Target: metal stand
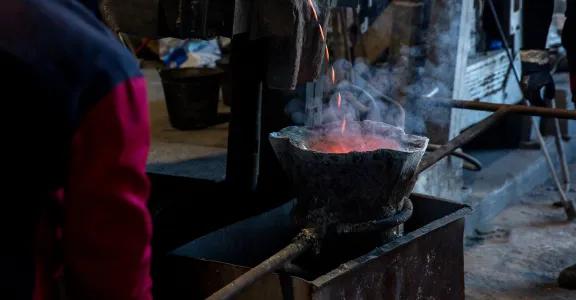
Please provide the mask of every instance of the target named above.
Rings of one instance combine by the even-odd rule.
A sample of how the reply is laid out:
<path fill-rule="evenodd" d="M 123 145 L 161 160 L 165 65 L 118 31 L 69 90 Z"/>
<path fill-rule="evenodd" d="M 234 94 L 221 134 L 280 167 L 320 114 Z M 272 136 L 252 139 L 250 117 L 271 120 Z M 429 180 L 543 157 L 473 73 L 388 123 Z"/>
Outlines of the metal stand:
<path fill-rule="evenodd" d="M 552 176 L 554 182 L 559 193 L 560 198 L 567 215 L 568 220 L 572 220 L 576 219 L 576 211 L 572 202 L 568 198 L 563 188 L 555 168 L 553 161 L 551 157 L 545 141 L 535 119 L 531 117 L 531 125 L 536 133 L 537 138 L 541 146 L 541 149 L 545 157 Z"/>
<path fill-rule="evenodd" d="M 553 123 L 555 136 L 555 140 L 557 149 L 560 159 L 565 188 L 565 192 L 568 193 L 571 188 L 571 182 L 569 169 L 564 146 L 560 125 L 560 122 L 558 118 L 554 118 Z M 556 100 L 553 99 L 551 102 L 551 107 L 556 109 Z"/>
<path fill-rule="evenodd" d="M 265 275 L 274 271 L 289 263 L 296 258 L 304 253 L 318 242 L 324 235 L 319 230 L 313 229 L 303 229 L 293 242 L 254 268 L 240 276 L 230 283 L 207 298 L 207 300 L 217 300 L 230 299 L 257 281 Z M 409 198 L 405 198 L 403 210 L 393 216 L 383 219 L 354 224 L 337 224 L 333 233 L 340 235 L 345 234 L 362 233 L 380 231 L 405 223 L 413 214 L 413 204 Z"/>
<path fill-rule="evenodd" d="M 548 151 L 547 146 L 541 132 L 534 119 L 535 118 L 530 118 L 531 124 L 535 131 L 542 150 L 545 156 L 552 176 L 555 184 L 559 192 L 561 200 L 567 215 L 568 220 L 574 220 L 576 217 L 576 211 L 573 202 L 567 198 L 566 194 L 563 189 L 557 174 L 555 167 Z M 520 75 L 514 64 L 514 58 L 507 41 L 502 26 L 499 21 L 493 0 L 487 0 L 488 4 L 493 15 L 500 35 L 504 44 L 511 68 L 518 84 L 522 89 L 522 85 Z M 564 152 L 562 146 L 558 146 L 559 154 L 562 156 Z M 525 99 L 523 101 L 526 107 L 530 108 L 529 102 Z M 559 125 L 555 125 L 557 128 L 557 132 L 559 129 Z M 567 174 L 567 163 L 566 165 L 565 172 Z M 557 143 L 563 143 L 560 139 Z M 553 105 L 555 104 L 552 99 Z"/>

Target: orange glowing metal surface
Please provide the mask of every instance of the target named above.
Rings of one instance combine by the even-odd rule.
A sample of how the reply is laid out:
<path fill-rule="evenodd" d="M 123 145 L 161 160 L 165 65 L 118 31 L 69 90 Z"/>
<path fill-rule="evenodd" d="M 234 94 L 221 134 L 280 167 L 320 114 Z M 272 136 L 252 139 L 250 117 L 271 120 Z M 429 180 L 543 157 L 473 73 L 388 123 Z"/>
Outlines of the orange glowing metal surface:
<path fill-rule="evenodd" d="M 378 150 L 382 149 L 399 150 L 400 146 L 398 142 L 392 139 L 376 135 L 342 135 L 334 134 L 324 137 L 323 137 L 311 142 L 309 148 L 315 151 L 327 153 L 343 154 L 353 152 L 365 152 Z"/>

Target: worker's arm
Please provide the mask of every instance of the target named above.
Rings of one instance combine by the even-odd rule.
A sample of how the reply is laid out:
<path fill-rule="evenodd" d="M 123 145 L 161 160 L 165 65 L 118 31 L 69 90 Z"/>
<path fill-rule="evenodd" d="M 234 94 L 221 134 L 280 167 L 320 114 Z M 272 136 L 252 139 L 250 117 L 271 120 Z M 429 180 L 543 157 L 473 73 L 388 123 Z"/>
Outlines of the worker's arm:
<path fill-rule="evenodd" d="M 65 221 L 63 232 L 65 259 L 65 273 L 66 289 L 71 299 L 142 300 L 150 299 L 151 282 L 149 273 L 151 256 L 151 221 L 146 204 L 149 193 L 149 184 L 145 171 L 146 158 L 149 147 L 149 124 L 145 85 L 143 78 L 134 78 L 118 85 L 88 111 L 74 137 L 71 151 L 70 176 L 65 195 Z"/>

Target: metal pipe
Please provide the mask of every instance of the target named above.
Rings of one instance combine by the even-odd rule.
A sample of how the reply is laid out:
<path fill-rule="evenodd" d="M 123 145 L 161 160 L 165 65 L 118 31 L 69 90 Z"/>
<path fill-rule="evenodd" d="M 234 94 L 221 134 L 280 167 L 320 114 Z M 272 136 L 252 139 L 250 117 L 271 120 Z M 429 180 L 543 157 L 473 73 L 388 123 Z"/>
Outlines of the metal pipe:
<path fill-rule="evenodd" d="M 570 192 L 571 185 L 570 174 L 567 159 L 565 152 L 561 131 L 560 127 L 560 123 L 559 119 L 555 118 L 553 119 L 554 125 L 555 140 L 558 154 L 560 158 L 564 182 L 565 192 L 566 193 Z M 553 98 L 550 103 L 552 108 L 556 108 L 556 102 Z"/>
<path fill-rule="evenodd" d="M 524 115 L 556 118 L 576 120 L 576 111 L 572 111 L 563 109 L 518 105 L 499 104 L 471 101 L 455 100 L 451 100 L 445 103 L 454 108 L 483 111 L 497 111 L 502 108 L 508 109 L 511 113 Z M 437 100 L 441 103 L 443 100 Z"/>
<path fill-rule="evenodd" d="M 558 190 L 562 203 L 567 215 L 568 220 L 572 220 L 576 219 L 576 210 L 571 200 L 569 200 L 567 196 L 562 187 L 562 185 L 555 170 L 553 166 L 554 166 L 553 162 L 548 150 L 544 139 L 540 131 L 541 130 L 536 130 L 536 135 L 539 141 L 543 145 L 541 148 L 551 172 L 553 180 Z M 534 120 L 531 120 L 532 124 L 536 124 Z"/>
<path fill-rule="evenodd" d="M 314 244 L 319 240 L 319 233 L 314 229 L 304 229 L 294 240 L 292 243 L 269 258 L 257 266 L 251 269 L 230 283 L 207 298 L 205 300 L 223 300 L 230 299 L 235 296 L 240 292 L 251 285 L 264 276 L 276 270 L 305 252 Z"/>
<path fill-rule="evenodd" d="M 464 162 L 464 168 L 465 168 L 472 171 L 480 171 L 484 168 L 483 167 L 482 163 L 477 159 L 471 155 L 464 152 L 460 149 L 458 149 L 453 152 L 450 155 L 457 157 L 463 160 Z M 441 148 L 442 146 L 443 145 L 432 144 L 428 144 L 428 146 L 427 151 L 430 152 L 435 151 Z"/>
<path fill-rule="evenodd" d="M 492 111 L 496 113 L 467 130 L 451 141 L 437 150 L 427 155 L 421 163 L 417 175 L 429 168 L 444 157 L 448 155 L 477 136 L 481 133 L 495 124 L 505 116 L 511 113 L 532 116 L 538 116 L 576 120 L 576 111 L 571 111 L 562 109 L 552 108 L 535 107 L 522 105 L 497 104 L 473 101 L 451 100 L 436 98 L 430 98 L 429 101 L 435 101 L 437 106 L 447 106 L 455 108 L 483 111 Z"/>
<path fill-rule="evenodd" d="M 431 167 L 436 163 L 473 139 L 483 132 L 496 124 L 509 114 L 510 110 L 506 108 L 502 108 L 487 118 L 468 129 L 435 151 L 431 152 L 424 157 L 416 173 L 416 175 L 420 174 Z"/>
<path fill-rule="evenodd" d="M 425 98 L 425 101 L 433 101 L 435 106 L 444 107 L 450 107 L 460 109 L 474 110 L 478 111 L 495 112 L 503 108 L 509 109 L 510 113 L 531 116 L 535 116 L 555 118 L 576 120 L 576 111 L 555 108 L 539 107 L 521 105 L 499 104 L 478 101 L 466 100 L 456 100 L 445 98 L 438 98 Z"/>
<path fill-rule="evenodd" d="M 412 202 L 407 196 L 404 200 L 404 204 L 402 210 L 395 215 L 381 220 L 375 220 L 361 223 L 349 224 L 336 224 L 336 232 L 339 234 L 362 233 L 383 231 L 407 222 L 413 214 L 413 210 L 414 210 Z"/>
<path fill-rule="evenodd" d="M 530 118 L 534 130 L 537 134 L 538 139 L 544 152 L 550 170 L 563 202 L 566 213 L 569 220 L 576 218 L 576 211 L 574 208 L 573 203 L 566 198 L 566 195 L 562 189 L 559 182 L 555 167 L 548 152 L 547 146 L 542 136 L 540 129 L 532 118 Z M 497 26 L 500 36 L 502 39 L 509 61 L 510 66 L 515 76 L 517 83 L 522 90 L 523 86 L 521 82 L 520 75 L 514 63 L 511 49 L 508 44 L 507 38 L 501 25 L 494 4 L 492 0 L 488 0 L 489 5 Z M 527 107 L 531 107 L 524 94 L 524 103 Z"/>
<path fill-rule="evenodd" d="M 493 20 L 494 20 L 499 33 L 503 44 L 514 76 L 516 80 L 520 85 L 521 82 L 521 75 L 514 64 L 514 59 L 512 49 L 509 45 L 507 37 L 505 33 L 498 14 L 494 4 L 492 0 L 487 0 L 490 9 L 492 14 Z"/>
<path fill-rule="evenodd" d="M 526 101 L 526 106 L 512 105 L 505 105 L 481 103 L 481 105 L 475 107 L 481 110 L 493 109 L 499 107 L 494 114 L 475 125 L 462 133 L 437 150 L 427 155 L 421 163 L 416 173 L 417 176 L 451 153 L 465 144 L 469 142 L 483 132 L 496 124 L 509 114 L 514 113 L 522 112 L 532 116 L 530 120 L 532 126 L 535 130 L 537 137 L 556 186 L 559 191 L 560 197 L 569 220 L 576 220 L 576 210 L 572 201 L 570 201 L 564 191 L 557 174 L 545 141 L 541 133 L 533 116 L 564 117 L 572 118 L 571 113 L 576 113 L 569 111 L 550 108 L 532 107 Z M 458 105 L 465 101 L 453 101 Z M 468 109 L 468 106 L 463 108 Z"/>
<path fill-rule="evenodd" d="M 541 146 L 541 150 L 544 155 L 555 185 L 558 190 L 564 208 L 567 216 L 567 219 L 571 221 L 576 219 L 576 210 L 572 201 L 569 199 L 564 191 L 561 183 L 557 173 L 552 159 L 547 147 L 547 145 L 537 124 L 538 124 L 534 117 L 531 117 L 530 120 L 531 125 L 536 133 L 536 136 Z M 529 107 L 529 102 L 525 100 L 525 104 Z"/>

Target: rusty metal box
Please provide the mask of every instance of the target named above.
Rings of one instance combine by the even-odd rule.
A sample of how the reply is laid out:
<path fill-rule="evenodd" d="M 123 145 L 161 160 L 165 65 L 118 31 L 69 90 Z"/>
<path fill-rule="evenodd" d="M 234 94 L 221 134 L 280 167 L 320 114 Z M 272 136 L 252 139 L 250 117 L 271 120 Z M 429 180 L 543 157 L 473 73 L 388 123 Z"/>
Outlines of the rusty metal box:
<path fill-rule="evenodd" d="M 269 274 L 246 290 L 236 299 L 376 299 L 436 299 L 441 300 L 464 299 L 464 277 L 463 244 L 464 218 L 471 210 L 468 206 L 436 198 L 415 194 L 411 196 L 415 208 L 414 215 L 405 226 L 405 235 L 389 243 L 367 249 L 365 245 L 345 244 L 323 250 L 317 264 L 322 266 L 309 275 L 300 277 L 279 273 Z M 203 299 L 287 244 L 298 231 L 291 222 L 290 213 L 292 202 L 264 214 L 242 221 L 199 238 L 173 251 L 168 266 L 168 277 L 163 277 L 161 299 Z M 322 259 L 326 255 L 333 259 Z"/>

